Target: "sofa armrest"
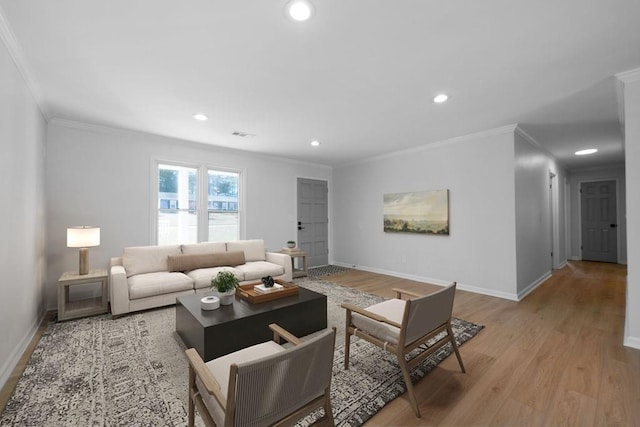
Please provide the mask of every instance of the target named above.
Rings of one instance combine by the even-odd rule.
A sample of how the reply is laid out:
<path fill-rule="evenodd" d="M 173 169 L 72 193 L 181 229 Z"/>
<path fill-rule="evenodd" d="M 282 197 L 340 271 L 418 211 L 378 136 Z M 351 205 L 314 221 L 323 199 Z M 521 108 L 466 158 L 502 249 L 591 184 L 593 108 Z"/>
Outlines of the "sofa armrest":
<path fill-rule="evenodd" d="M 266 252 L 266 256 L 265 261 L 280 265 L 284 268 L 284 274 L 281 278 L 285 281 L 290 282 L 293 280 L 293 267 L 292 260 L 290 256 L 286 254 L 271 252 Z"/>
<path fill-rule="evenodd" d="M 124 267 L 120 265 L 111 265 L 109 274 L 111 310 L 113 316 L 130 312 L 129 311 L 129 293 L 126 273 Z"/>

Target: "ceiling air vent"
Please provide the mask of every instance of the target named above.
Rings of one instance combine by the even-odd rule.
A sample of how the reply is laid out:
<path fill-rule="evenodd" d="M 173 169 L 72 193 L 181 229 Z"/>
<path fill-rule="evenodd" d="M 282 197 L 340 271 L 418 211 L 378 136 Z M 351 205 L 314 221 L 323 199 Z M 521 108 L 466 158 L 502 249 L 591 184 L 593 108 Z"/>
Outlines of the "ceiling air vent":
<path fill-rule="evenodd" d="M 255 136 L 256 135 L 240 131 L 233 131 L 232 134 L 234 136 L 245 138 L 250 137 L 248 138 L 255 137 Z"/>

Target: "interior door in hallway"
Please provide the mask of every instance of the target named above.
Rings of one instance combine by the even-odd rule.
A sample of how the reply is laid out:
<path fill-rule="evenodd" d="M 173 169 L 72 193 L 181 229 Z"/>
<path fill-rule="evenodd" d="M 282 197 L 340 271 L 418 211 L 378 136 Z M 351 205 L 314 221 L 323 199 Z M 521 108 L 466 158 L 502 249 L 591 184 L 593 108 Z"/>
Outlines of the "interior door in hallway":
<path fill-rule="evenodd" d="M 299 248 L 306 253 L 309 267 L 324 265 L 328 265 L 328 185 L 326 181 L 298 178 L 297 182 L 298 208 L 298 231 L 297 238 Z"/>
<path fill-rule="evenodd" d="M 581 204 L 582 246 L 582 259 L 588 261 L 617 262 L 617 215 L 616 182 L 612 181 L 584 182 L 580 186 Z"/>

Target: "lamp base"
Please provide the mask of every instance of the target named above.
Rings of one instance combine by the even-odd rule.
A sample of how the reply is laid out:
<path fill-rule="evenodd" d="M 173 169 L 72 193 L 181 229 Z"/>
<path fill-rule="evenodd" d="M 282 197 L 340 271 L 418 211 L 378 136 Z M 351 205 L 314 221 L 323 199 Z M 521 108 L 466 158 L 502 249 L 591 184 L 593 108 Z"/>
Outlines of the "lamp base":
<path fill-rule="evenodd" d="M 88 248 L 80 248 L 79 251 L 79 275 L 85 275 L 89 273 L 88 267 L 89 263 L 88 262 L 88 255 L 89 251 Z"/>

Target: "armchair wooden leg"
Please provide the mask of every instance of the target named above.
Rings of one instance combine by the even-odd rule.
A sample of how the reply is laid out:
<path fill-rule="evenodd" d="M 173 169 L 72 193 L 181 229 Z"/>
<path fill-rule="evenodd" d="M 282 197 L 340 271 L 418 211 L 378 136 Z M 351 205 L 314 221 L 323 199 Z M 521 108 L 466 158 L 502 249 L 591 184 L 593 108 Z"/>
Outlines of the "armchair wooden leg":
<path fill-rule="evenodd" d="M 400 366 L 407 389 L 407 393 L 412 407 L 416 415 L 419 419 L 421 416 L 415 396 L 408 366 L 405 360 L 403 355 L 398 355 L 398 362 Z"/>
<path fill-rule="evenodd" d="M 462 359 L 458 349 L 458 347 L 455 341 L 455 337 L 452 330 L 450 323 L 447 328 L 448 335 L 449 335 L 452 346 L 458 360 L 460 366 L 463 373 L 466 373 L 465 367 L 464 367 Z"/>
<path fill-rule="evenodd" d="M 325 389 L 325 401 L 324 408 L 325 416 L 327 419 L 327 425 L 331 427 L 335 427 L 335 423 L 332 411 L 330 396 L 330 388 Z"/>
<path fill-rule="evenodd" d="M 345 353 L 344 358 L 344 369 L 347 370 L 349 369 L 349 365 L 350 345 L 350 338 L 351 334 L 349 333 L 348 326 L 345 332 L 345 342 L 344 349 Z"/>
<path fill-rule="evenodd" d="M 349 365 L 350 343 L 350 338 L 351 334 L 350 332 L 351 320 L 351 316 L 352 316 L 351 312 L 348 308 L 346 311 L 345 334 L 345 344 L 344 348 L 345 352 L 344 361 L 344 369 L 348 371 Z"/>
<path fill-rule="evenodd" d="M 189 370 L 189 390 L 188 397 L 189 395 L 188 416 L 188 427 L 194 427 L 195 418 L 194 395 L 193 395 L 195 387 L 195 373 L 190 365 Z"/>

